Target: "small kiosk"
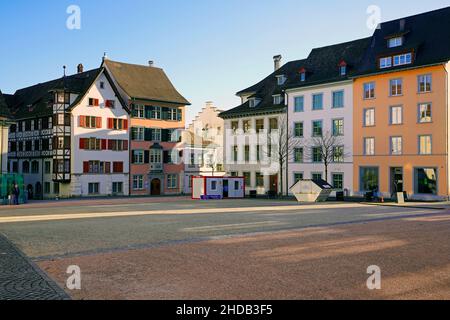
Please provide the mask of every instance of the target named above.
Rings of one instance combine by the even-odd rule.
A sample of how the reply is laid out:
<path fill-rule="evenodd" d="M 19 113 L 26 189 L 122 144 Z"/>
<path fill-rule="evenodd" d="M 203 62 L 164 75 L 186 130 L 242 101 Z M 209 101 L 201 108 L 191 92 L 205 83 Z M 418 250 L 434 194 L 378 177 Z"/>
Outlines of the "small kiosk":
<path fill-rule="evenodd" d="M 330 184 L 323 180 L 299 180 L 295 185 L 290 188 L 290 190 L 296 198 L 298 202 L 310 203 L 319 202 L 325 202 L 330 196 L 334 189 Z"/>
<path fill-rule="evenodd" d="M 213 199 L 217 200 L 222 199 L 237 199 L 245 197 L 245 178 L 241 177 L 201 177 L 192 177 L 192 199 L 201 200 L 209 200 Z"/>

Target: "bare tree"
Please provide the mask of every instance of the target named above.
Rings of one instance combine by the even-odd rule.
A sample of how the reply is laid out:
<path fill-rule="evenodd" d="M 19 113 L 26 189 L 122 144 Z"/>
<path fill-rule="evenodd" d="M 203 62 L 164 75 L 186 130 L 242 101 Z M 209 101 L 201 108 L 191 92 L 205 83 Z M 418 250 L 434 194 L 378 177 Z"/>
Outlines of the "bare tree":
<path fill-rule="evenodd" d="M 284 175 L 283 177 L 284 170 L 289 159 L 294 153 L 296 148 L 301 147 L 301 141 L 295 137 L 295 133 L 293 128 L 288 126 L 286 115 L 283 115 L 279 117 L 277 128 L 272 128 L 268 132 L 268 147 L 265 151 L 266 156 L 272 161 L 278 163 L 278 173 L 280 177 L 280 194 L 283 195 L 284 193 Z M 286 186 L 286 195 L 288 195 L 288 189 Z"/>
<path fill-rule="evenodd" d="M 328 179 L 329 166 L 333 163 L 340 163 L 344 162 L 349 155 L 346 151 L 344 145 L 343 137 L 335 135 L 329 132 L 327 132 L 319 136 L 314 137 L 307 142 L 307 152 L 305 152 L 305 157 L 310 160 L 316 163 L 323 163 L 325 171 L 325 177 L 324 181 Z"/>

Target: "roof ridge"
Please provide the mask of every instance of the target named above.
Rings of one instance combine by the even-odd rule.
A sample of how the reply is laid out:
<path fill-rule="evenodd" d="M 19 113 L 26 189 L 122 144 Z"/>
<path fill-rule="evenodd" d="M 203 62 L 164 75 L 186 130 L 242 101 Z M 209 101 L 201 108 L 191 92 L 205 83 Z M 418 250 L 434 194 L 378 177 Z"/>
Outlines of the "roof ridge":
<path fill-rule="evenodd" d="M 354 40 L 338 43 L 330 45 L 328 45 L 320 47 L 313 48 L 311 51 L 312 52 L 316 50 L 319 50 L 333 47 L 340 46 L 356 42 L 362 41 L 366 41 L 373 38 L 371 37 L 373 36 L 369 36 L 367 37 L 361 38 Z M 309 59 L 304 59 L 307 60 Z"/>
<path fill-rule="evenodd" d="M 439 12 L 441 11 L 450 10 L 450 6 L 447 6 L 445 7 L 433 10 L 411 15 L 406 17 L 402 17 L 390 20 L 380 23 L 380 25 L 391 23 L 398 21 L 403 20 L 414 18 L 421 16 Z"/>
<path fill-rule="evenodd" d="M 121 64 L 132 66 L 140 67 L 143 68 L 147 68 L 147 69 L 151 68 L 160 70 L 164 70 L 164 69 L 160 67 L 144 65 L 135 63 L 131 63 L 116 61 L 108 59 L 105 60 L 106 63 L 109 62 Z"/>

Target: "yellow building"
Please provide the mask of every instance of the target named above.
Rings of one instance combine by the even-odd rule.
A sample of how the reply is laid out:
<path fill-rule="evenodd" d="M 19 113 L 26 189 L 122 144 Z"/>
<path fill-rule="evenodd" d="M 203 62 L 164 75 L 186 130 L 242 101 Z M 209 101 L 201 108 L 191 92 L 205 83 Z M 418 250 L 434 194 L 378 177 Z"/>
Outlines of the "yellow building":
<path fill-rule="evenodd" d="M 379 191 L 386 197 L 390 197 L 399 192 L 406 192 L 409 198 L 424 200 L 448 199 L 450 194 L 449 185 L 450 176 L 449 171 L 449 119 L 450 25 L 450 7 L 427 13 L 381 24 L 374 34 L 371 47 L 361 65 L 359 73 L 354 80 L 354 185 L 357 193 L 363 194 L 369 191 Z"/>

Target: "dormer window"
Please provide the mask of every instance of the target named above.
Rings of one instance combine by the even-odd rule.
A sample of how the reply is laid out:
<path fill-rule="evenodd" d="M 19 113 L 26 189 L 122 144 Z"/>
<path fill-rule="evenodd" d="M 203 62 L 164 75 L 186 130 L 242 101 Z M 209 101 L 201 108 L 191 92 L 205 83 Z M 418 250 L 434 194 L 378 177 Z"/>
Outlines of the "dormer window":
<path fill-rule="evenodd" d="M 392 48 L 399 47 L 403 45 L 403 37 L 393 37 L 395 38 L 388 39 L 388 48 Z"/>
<path fill-rule="evenodd" d="M 341 60 L 341 61 L 338 66 L 339 66 L 339 72 L 340 76 L 346 76 L 347 74 L 347 63 L 343 60 Z"/>
<path fill-rule="evenodd" d="M 259 100 L 255 98 L 251 98 L 250 100 L 249 98 L 249 104 L 250 108 L 254 108 L 258 105 L 259 101 Z"/>
<path fill-rule="evenodd" d="M 278 105 L 282 103 L 282 96 L 280 95 L 274 95 L 273 98 L 273 103 L 276 105 Z"/>
<path fill-rule="evenodd" d="M 300 80 L 301 82 L 305 82 L 306 80 L 306 70 L 305 68 L 301 68 L 299 71 L 300 76 Z"/>
<path fill-rule="evenodd" d="M 280 75 L 278 76 L 277 77 L 277 84 L 280 86 L 284 84 L 286 82 L 287 78 L 286 79 L 285 75 Z"/>
<path fill-rule="evenodd" d="M 380 64 L 379 64 L 381 69 L 389 68 L 392 67 L 392 57 L 385 57 L 380 59 Z"/>

